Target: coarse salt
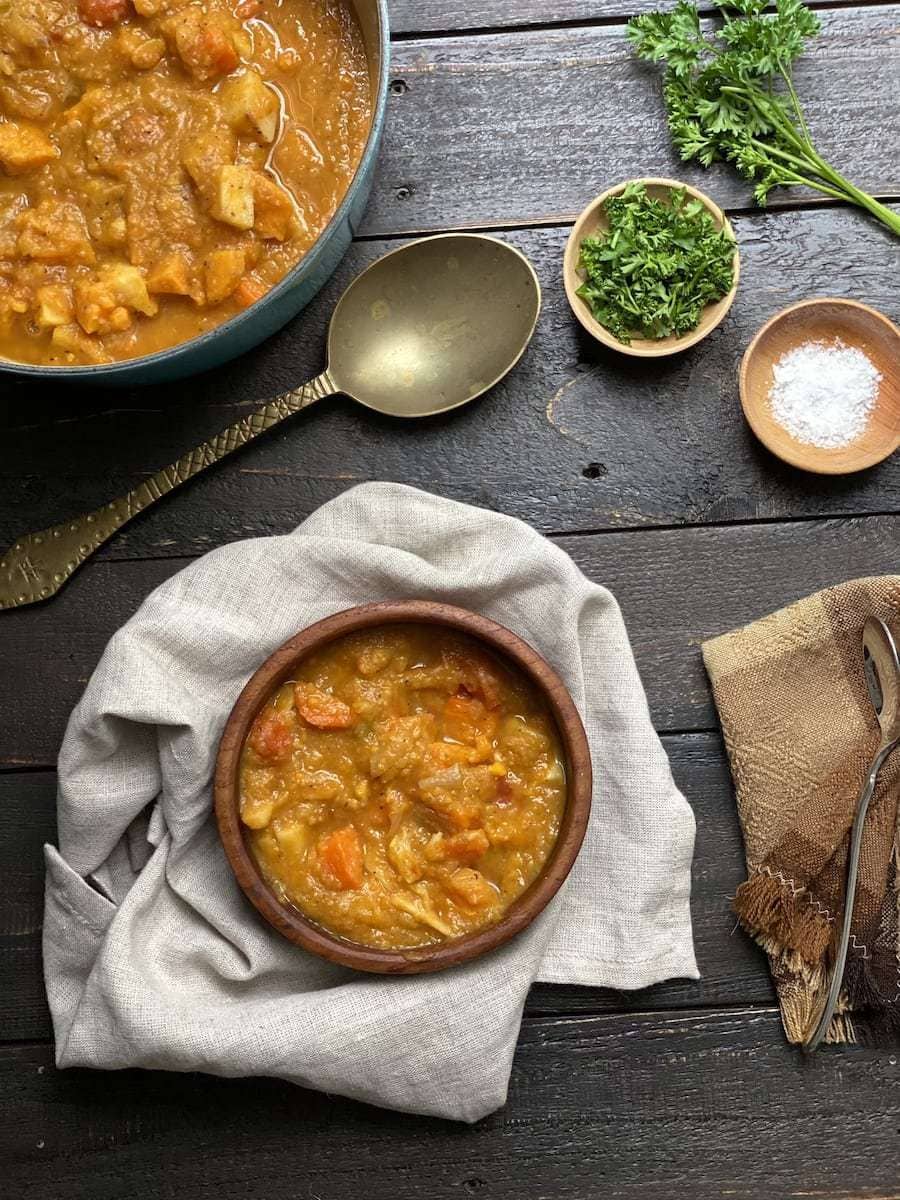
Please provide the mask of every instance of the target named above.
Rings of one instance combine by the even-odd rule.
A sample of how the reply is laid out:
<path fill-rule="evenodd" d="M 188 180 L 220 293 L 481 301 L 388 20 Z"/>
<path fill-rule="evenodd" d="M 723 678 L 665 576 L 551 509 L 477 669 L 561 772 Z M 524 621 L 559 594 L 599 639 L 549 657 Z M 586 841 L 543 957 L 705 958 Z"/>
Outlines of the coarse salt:
<path fill-rule="evenodd" d="M 865 353 L 836 339 L 831 345 L 820 341 L 808 341 L 785 353 L 774 365 L 769 401 L 773 418 L 797 441 L 822 448 L 833 449 L 848 445 L 861 435 L 865 429 L 876 400 L 882 376 Z"/>

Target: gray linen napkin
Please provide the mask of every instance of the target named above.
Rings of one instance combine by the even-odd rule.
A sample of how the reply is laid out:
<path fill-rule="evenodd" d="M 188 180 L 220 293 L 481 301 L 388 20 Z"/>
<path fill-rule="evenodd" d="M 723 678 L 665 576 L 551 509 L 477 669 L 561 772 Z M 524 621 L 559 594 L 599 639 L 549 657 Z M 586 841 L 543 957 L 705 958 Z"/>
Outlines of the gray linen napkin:
<path fill-rule="evenodd" d="M 196 1069 L 224 1076 L 267 1075 L 397 1109 L 474 1122 L 504 1103 L 525 994 L 534 980 L 634 989 L 674 976 L 697 977 L 688 906 L 694 823 L 653 729 L 619 610 L 611 594 L 586 580 L 563 551 L 515 519 L 391 484 L 365 484 L 325 505 L 290 535 L 234 543 L 213 551 L 160 586 L 112 639 L 70 720 L 59 761 L 59 850 L 48 845 L 44 961 L 59 1067 Z M 520 633 L 557 667 L 583 716 L 594 758 L 594 809 L 584 848 L 565 889 L 528 931 L 483 960 L 436 975 L 390 979 L 356 973 L 318 960 L 283 940 L 258 917 L 232 879 L 211 814 L 211 780 L 219 735 L 239 691 L 263 658 L 299 629 L 334 612 L 368 600 L 403 598 L 443 600 L 482 612 Z"/>

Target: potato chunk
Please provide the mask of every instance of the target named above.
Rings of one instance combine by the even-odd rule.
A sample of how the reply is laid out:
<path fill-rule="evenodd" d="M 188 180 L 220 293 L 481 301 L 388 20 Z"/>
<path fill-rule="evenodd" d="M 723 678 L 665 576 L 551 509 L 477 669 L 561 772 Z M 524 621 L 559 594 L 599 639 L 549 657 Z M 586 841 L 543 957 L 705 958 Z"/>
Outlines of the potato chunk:
<path fill-rule="evenodd" d="M 254 225 L 254 171 L 246 165 L 225 165 L 219 169 L 217 186 L 210 212 L 213 217 L 240 230 L 250 230 Z"/>
<path fill-rule="evenodd" d="M 111 357 L 97 340 L 86 335 L 76 322 L 55 327 L 51 336 L 51 344 L 54 351 L 58 351 L 69 361 L 79 360 L 87 363 L 102 364 L 112 361 Z"/>
<path fill-rule="evenodd" d="M 219 171 L 223 165 L 232 163 L 236 148 L 236 139 L 229 129 L 219 126 L 199 131 L 185 143 L 182 152 L 182 164 L 200 193 L 205 197 L 207 192 L 212 195 L 218 179 Z"/>
<path fill-rule="evenodd" d="M 153 317 L 159 308 L 149 295 L 144 277 L 138 268 L 126 263 L 116 263 L 100 266 L 94 279 L 80 280 L 75 284 L 75 308 L 78 321 L 87 334 L 123 331 L 131 326 L 134 312 Z"/>
<path fill-rule="evenodd" d="M 278 95 L 272 87 L 268 86 L 257 71 L 251 68 L 237 76 L 231 77 L 223 83 L 218 93 L 224 115 L 229 125 L 239 133 L 248 134 L 265 143 L 273 142 L 278 130 L 280 115 L 280 103 Z"/>
<path fill-rule="evenodd" d="M 58 157 L 59 150 L 42 131 L 32 126 L 15 122 L 3 122 L 0 126 L 0 164 L 8 175 L 21 175 L 37 169 Z"/>
<path fill-rule="evenodd" d="M 36 322 L 42 328 L 52 328 L 72 323 L 74 316 L 74 309 L 71 290 L 68 286 L 61 284 L 50 284 L 37 288 L 35 295 L 37 305 Z"/>
<path fill-rule="evenodd" d="M 204 269 L 204 278 L 207 303 L 212 305 L 222 302 L 235 291 L 243 275 L 245 264 L 244 250 L 239 249 L 224 249 L 211 252 L 207 257 Z"/>

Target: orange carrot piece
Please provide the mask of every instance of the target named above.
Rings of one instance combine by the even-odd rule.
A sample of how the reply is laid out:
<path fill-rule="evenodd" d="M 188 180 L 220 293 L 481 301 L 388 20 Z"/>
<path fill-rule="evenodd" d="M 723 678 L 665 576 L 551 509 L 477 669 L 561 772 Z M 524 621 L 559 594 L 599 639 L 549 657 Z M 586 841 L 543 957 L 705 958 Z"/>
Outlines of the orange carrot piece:
<path fill-rule="evenodd" d="M 293 731 L 291 717 L 286 713 L 267 708 L 257 716 L 249 736 L 249 743 L 252 748 L 261 758 L 274 761 L 287 757 L 293 747 Z"/>
<path fill-rule="evenodd" d="M 234 299 L 241 308 L 247 308 L 261 298 L 268 290 L 267 286 L 249 276 L 245 276 L 241 280 L 232 295 Z"/>
<path fill-rule="evenodd" d="M 309 683 L 301 682 L 295 685 L 294 694 L 294 701 L 297 711 L 308 724 L 316 728 L 336 730 L 349 728 L 354 722 L 353 713 L 349 706 L 334 696 Z"/>
<path fill-rule="evenodd" d="M 353 826 L 346 826 L 334 831 L 320 839 L 318 846 L 319 861 L 324 869 L 326 882 L 338 890 L 358 889 L 361 885 L 364 877 L 362 847 L 359 835 Z"/>

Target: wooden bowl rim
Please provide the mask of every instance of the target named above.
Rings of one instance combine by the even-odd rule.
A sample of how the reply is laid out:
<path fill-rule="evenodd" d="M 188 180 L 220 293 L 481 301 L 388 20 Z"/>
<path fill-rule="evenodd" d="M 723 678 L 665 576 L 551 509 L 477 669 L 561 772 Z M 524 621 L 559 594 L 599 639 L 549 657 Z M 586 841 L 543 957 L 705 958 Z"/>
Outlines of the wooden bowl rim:
<path fill-rule="evenodd" d="M 758 407 L 751 403 L 749 392 L 749 374 L 751 365 L 763 338 L 785 318 L 798 311 L 826 306 L 851 309 L 860 312 L 895 336 L 900 344 L 900 328 L 884 314 L 863 302 L 843 297 L 815 297 L 792 303 L 774 314 L 757 331 L 743 354 L 739 371 L 739 391 L 742 409 L 745 418 L 755 436 L 771 453 L 789 465 L 813 474 L 837 476 L 851 474 L 870 468 L 885 460 L 900 447 L 900 433 L 891 441 L 887 438 L 880 449 L 875 445 L 867 455 L 862 455 L 850 465 L 840 465 L 836 462 L 829 463 L 827 455 L 846 453 L 847 446 L 833 451 L 820 447 L 806 447 L 794 439 L 785 431 L 785 442 L 776 444 L 769 438 L 767 429 L 757 418 Z"/>
<path fill-rule="evenodd" d="M 707 195 L 691 185 L 667 177 L 642 177 L 624 181 L 607 189 L 592 200 L 577 217 L 566 243 L 563 259 L 563 281 L 568 302 L 576 318 L 589 334 L 605 345 L 621 353 L 635 357 L 652 358 L 664 357 L 688 349 L 701 341 L 719 325 L 730 310 L 737 291 L 740 275 L 740 253 L 732 226 L 723 210 Z M 705 327 L 702 315 L 700 324 L 689 333 L 679 337 L 672 335 L 655 341 L 635 338 L 630 346 L 622 343 L 594 318 L 587 304 L 576 292 L 582 281 L 577 274 L 577 263 L 580 244 L 585 227 L 606 199 L 619 193 L 632 183 L 683 190 L 702 203 L 721 226 L 735 241 L 732 287 L 727 294 L 704 310 L 719 307 L 721 312 Z"/>
<path fill-rule="evenodd" d="M 339 612 L 307 627 L 275 650 L 260 666 L 242 690 L 225 725 L 218 750 L 214 782 L 215 811 L 223 848 L 240 887 L 266 921 L 291 942 L 329 961 L 367 972 L 402 974 L 429 972 L 464 963 L 501 946 L 529 925 L 556 894 L 574 864 L 586 832 L 592 801 L 592 770 L 589 746 L 580 716 L 562 680 L 542 656 L 516 634 L 493 620 L 456 606 L 430 601 L 371 602 Z M 566 761 L 567 798 L 559 833 L 551 854 L 538 877 L 494 925 L 445 943 L 403 950 L 385 950 L 354 943 L 330 933 L 278 899 L 263 878 L 246 845 L 238 809 L 238 774 L 241 749 L 253 719 L 274 690 L 310 652 L 344 635 L 366 628 L 399 623 L 438 624 L 470 635 L 522 671 L 541 692 L 556 722 Z"/>

